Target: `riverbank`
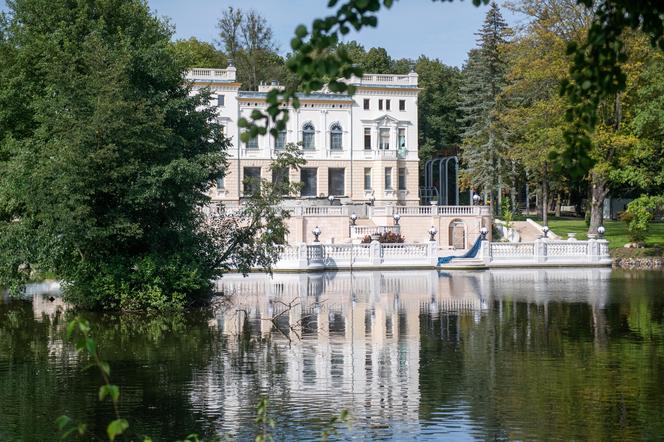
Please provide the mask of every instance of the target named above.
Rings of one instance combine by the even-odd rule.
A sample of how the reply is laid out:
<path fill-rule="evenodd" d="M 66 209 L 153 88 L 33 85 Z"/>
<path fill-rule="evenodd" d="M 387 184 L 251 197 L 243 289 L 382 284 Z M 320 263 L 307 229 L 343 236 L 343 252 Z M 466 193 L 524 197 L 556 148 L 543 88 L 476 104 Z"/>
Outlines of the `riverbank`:
<path fill-rule="evenodd" d="M 613 261 L 612 267 L 627 270 L 664 270 L 664 248 L 658 246 L 645 248 L 623 248 L 610 250 L 610 254 Z"/>

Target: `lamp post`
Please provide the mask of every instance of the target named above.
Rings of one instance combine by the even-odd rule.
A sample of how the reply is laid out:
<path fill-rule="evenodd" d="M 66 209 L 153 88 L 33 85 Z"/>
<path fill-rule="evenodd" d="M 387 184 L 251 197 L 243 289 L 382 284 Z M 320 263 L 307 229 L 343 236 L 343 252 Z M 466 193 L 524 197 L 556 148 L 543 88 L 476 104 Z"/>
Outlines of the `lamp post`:
<path fill-rule="evenodd" d="M 488 230 L 487 227 L 482 227 L 480 230 L 481 240 L 483 241 L 487 239 Z"/>
<path fill-rule="evenodd" d="M 358 215 L 354 212 L 350 215 L 349 220 L 350 220 L 349 231 L 348 235 L 351 242 L 351 250 L 352 248 L 352 227 L 356 225 L 356 222 L 358 218 Z M 352 258 L 352 253 L 351 256 Z"/>
<path fill-rule="evenodd" d="M 548 234 L 550 230 L 550 228 L 549 227 L 545 225 L 542 229 L 544 236 L 544 238 L 548 238 Z"/>
<path fill-rule="evenodd" d="M 599 239 L 603 239 L 605 232 L 605 227 L 602 225 L 600 225 L 597 230 L 599 237 Z"/>
<path fill-rule="evenodd" d="M 401 217 L 400 214 L 397 213 L 393 215 L 393 217 L 395 224 L 396 225 L 398 226 L 399 225 L 399 221 Z"/>
<path fill-rule="evenodd" d="M 432 225 L 428 232 L 430 236 L 430 241 L 435 241 L 435 237 L 438 232 L 438 230 Z"/>
<path fill-rule="evenodd" d="M 478 205 L 480 200 L 480 198 L 479 194 L 475 193 L 472 198 L 473 202 L 473 205 Z"/>
<path fill-rule="evenodd" d="M 321 235 L 321 230 L 318 225 L 312 231 L 312 233 L 314 236 L 315 237 L 314 242 L 320 242 L 319 239 L 320 233 Z"/>
<path fill-rule="evenodd" d="M 329 195 L 328 198 L 327 198 L 331 206 L 332 205 L 333 205 L 335 197 L 333 196 L 335 195 Z"/>

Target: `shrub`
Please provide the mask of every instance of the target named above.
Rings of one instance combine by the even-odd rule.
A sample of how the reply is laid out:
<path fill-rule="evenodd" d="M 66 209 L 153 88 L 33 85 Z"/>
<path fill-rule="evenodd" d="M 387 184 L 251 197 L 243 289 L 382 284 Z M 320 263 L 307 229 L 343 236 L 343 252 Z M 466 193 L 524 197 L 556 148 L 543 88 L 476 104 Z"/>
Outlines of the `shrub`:
<path fill-rule="evenodd" d="M 628 204 L 627 209 L 621 216 L 621 220 L 627 223 L 628 234 L 632 242 L 642 242 L 646 239 L 650 225 L 655 213 L 664 209 L 664 196 L 653 196 L 643 195 Z"/>

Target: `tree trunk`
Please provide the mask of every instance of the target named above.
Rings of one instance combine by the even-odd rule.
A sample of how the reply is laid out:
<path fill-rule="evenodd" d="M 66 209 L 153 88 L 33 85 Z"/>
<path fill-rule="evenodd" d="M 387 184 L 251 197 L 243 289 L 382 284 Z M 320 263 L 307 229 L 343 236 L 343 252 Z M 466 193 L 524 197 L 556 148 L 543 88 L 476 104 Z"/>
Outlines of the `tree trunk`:
<path fill-rule="evenodd" d="M 515 187 L 513 186 L 510 190 L 510 196 L 511 200 L 510 201 L 511 205 L 510 207 L 513 214 L 517 213 L 517 193 Z"/>
<path fill-rule="evenodd" d="M 555 214 L 556 217 L 560 217 L 561 215 L 562 197 L 560 193 L 561 192 L 558 192 L 556 197 Z"/>
<path fill-rule="evenodd" d="M 608 193 L 607 179 L 603 174 L 595 172 L 591 172 L 591 212 L 590 223 L 588 231 L 588 234 L 597 234 L 597 230 L 600 225 L 602 225 L 603 217 L 603 211 L 604 201 Z"/>

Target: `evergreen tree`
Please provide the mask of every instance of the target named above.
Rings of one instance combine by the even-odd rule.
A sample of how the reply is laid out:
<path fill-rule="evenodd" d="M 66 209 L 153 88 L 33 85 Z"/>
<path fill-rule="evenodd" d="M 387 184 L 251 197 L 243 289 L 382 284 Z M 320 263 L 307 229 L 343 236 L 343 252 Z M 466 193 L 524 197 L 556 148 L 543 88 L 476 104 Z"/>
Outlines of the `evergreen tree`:
<path fill-rule="evenodd" d="M 510 32 L 496 3 L 492 2 L 483 25 L 477 35 L 479 47 L 471 51 L 463 71 L 464 80 L 461 89 L 461 108 L 463 115 L 460 121 L 464 127 L 462 153 L 465 171 L 470 180 L 471 185 L 478 191 L 483 190 L 491 195 L 494 213 L 498 214 L 502 175 L 507 170 L 503 153 L 505 146 L 498 122 L 498 97 L 504 85 L 507 64 L 502 52 Z"/>
<path fill-rule="evenodd" d="M 46 273 L 63 280 L 66 298 L 79 306 L 130 309 L 175 307 L 209 294 L 212 279 L 231 262 L 244 271 L 254 263 L 269 264 L 273 249 L 261 241 L 263 225 L 258 221 L 229 229 L 204 217 L 202 208 L 210 201 L 206 195 L 211 181 L 224 173 L 226 141 L 212 109 L 207 107 L 208 93 L 193 96 L 183 77 L 186 67 L 172 51 L 170 26 L 153 16 L 142 0 L 91 0 L 85 1 L 9 0 L 9 18 L 0 25 L 0 235 L 0 287 L 18 287 L 28 279 Z M 256 202 L 256 220 L 266 213 L 266 207 Z M 283 233 L 276 224 L 269 231 Z M 241 245 L 236 238 L 246 238 Z"/>
<path fill-rule="evenodd" d="M 416 62 L 415 70 L 418 74 L 418 85 L 421 89 L 418 99 L 418 116 L 419 154 L 420 160 L 426 160 L 438 155 L 455 155 L 461 140 L 461 133 L 459 129 L 458 121 L 461 116 L 459 109 L 459 91 L 461 80 L 461 71 L 457 68 L 446 65 L 437 59 L 430 59 L 422 55 Z"/>

